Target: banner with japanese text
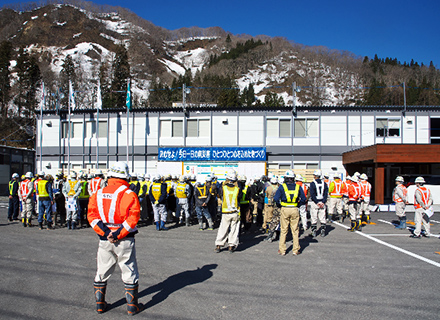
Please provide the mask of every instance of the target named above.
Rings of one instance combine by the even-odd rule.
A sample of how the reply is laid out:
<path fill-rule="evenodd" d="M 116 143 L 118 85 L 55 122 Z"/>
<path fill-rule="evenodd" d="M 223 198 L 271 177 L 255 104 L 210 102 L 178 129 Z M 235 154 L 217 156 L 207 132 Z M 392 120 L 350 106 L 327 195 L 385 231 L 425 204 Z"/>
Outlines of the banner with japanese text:
<path fill-rule="evenodd" d="M 199 148 L 184 147 L 180 148 L 159 148 L 159 153 L 158 160 L 161 161 L 266 161 L 266 148 L 262 147 L 225 147 Z"/>

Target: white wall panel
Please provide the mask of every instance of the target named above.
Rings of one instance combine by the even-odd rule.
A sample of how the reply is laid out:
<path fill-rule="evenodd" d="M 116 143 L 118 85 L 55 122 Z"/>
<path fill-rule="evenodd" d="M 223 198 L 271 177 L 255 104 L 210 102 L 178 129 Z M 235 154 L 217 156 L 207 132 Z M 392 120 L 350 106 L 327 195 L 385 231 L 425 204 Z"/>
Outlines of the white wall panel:
<path fill-rule="evenodd" d="M 324 146 L 330 145 L 331 146 L 337 145 L 339 146 L 343 146 L 347 145 L 346 128 L 346 116 L 327 116 L 323 115 L 320 119 L 321 119 L 321 144 Z"/>
<path fill-rule="evenodd" d="M 262 146 L 264 142 L 264 116 L 239 116 L 239 146 Z"/>
<path fill-rule="evenodd" d="M 222 116 L 216 116 L 212 118 L 213 132 L 213 146 L 237 146 L 237 118 L 235 113 L 231 114 L 225 114 Z"/>

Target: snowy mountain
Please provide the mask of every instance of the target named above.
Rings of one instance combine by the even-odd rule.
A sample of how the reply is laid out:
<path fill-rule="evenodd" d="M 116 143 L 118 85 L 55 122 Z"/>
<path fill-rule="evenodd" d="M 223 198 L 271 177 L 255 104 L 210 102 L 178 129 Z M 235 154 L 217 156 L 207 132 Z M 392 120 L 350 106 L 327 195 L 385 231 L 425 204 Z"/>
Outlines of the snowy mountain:
<path fill-rule="evenodd" d="M 263 37 L 264 45 L 251 50 L 235 59 L 224 60 L 214 65 L 210 65 L 211 57 L 230 52 L 236 45 L 249 39 L 251 37 L 230 35 L 220 28 L 167 30 L 156 26 L 128 11 L 120 8 L 100 7 L 88 3 L 82 7 L 66 4 L 48 5 L 25 11 L 19 11 L 6 8 L 0 11 L 0 40 L 9 40 L 15 49 L 22 47 L 37 57 L 44 81 L 52 91 L 56 91 L 59 75 L 67 55 L 71 55 L 79 76 L 76 85 L 79 92 L 79 108 L 88 108 L 92 104 L 94 92 L 91 88 L 97 83 L 99 71 L 102 65 L 112 66 L 117 45 L 124 44 L 128 51 L 132 82 L 131 87 L 135 106 L 141 106 L 148 100 L 153 82 L 161 81 L 171 86 L 172 80 L 189 73 L 194 77 L 210 74 L 227 75 L 233 77 L 238 88 L 242 91 L 252 83 L 256 95 L 262 102 L 268 92 L 276 93 L 284 99 L 285 104 L 292 104 L 292 83 L 296 82 L 303 89 L 298 95 L 297 104 L 310 105 L 330 105 L 355 104 L 360 98 L 360 91 L 355 88 L 363 85 L 360 73 L 361 59 L 345 53 L 325 52 L 290 43 L 284 39 Z M 16 62 L 12 61 L 10 68 L 13 73 Z"/>

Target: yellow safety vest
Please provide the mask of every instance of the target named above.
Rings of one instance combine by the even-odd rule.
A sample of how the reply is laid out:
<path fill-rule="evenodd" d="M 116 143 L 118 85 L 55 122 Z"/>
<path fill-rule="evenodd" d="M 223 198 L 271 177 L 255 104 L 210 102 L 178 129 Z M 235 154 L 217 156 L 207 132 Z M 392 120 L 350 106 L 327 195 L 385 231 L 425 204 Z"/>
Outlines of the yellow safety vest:
<path fill-rule="evenodd" d="M 177 198 L 183 199 L 181 198 L 187 198 L 187 194 L 185 193 L 186 187 L 186 183 L 178 183 L 177 186 L 176 190 L 176 194 Z"/>
<path fill-rule="evenodd" d="M 13 192 L 14 184 L 19 182 L 16 182 L 18 181 L 13 180 L 9 182 L 9 195 L 14 195 L 12 194 Z M 18 189 L 17 190 L 18 192 Z"/>
<path fill-rule="evenodd" d="M 77 181 L 75 180 L 69 180 L 70 189 L 68 193 L 68 196 L 74 196 L 76 192 L 75 192 L 74 188 L 77 183 Z"/>
<path fill-rule="evenodd" d="M 155 200 L 158 201 L 161 195 L 161 183 L 153 183 L 151 189 L 152 187 L 152 194 Z"/>
<path fill-rule="evenodd" d="M 286 184 L 284 182 L 283 187 L 286 197 L 287 202 L 281 202 L 281 206 L 286 207 L 297 207 L 298 205 L 297 200 L 300 186 L 297 184 L 295 184 L 295 189 L 293 190 L 289 190 Z"/>
<path fill-rule="evenodd" d="M 239 193 L 239 189 L 237 186 L 231 187 L 225 185 L 222 187 L 223 189 L 222 213 L 228 213 L 239 212 L 237 200 L 238 195 Z"/>
<path fill-rule="evenodd" d="M 199 195 L 198 197 L 199 199 L 203 199 L 207 198 L 207 189 L 205 184 L 203 187 L 197 187 L 198 191 L 199 191 Z"/>
<path fill-rule="evenodd" d="M 50 197 L 49 196 L 49 194 L 46 189 L 46 186 L 48 182 L 47 180 L 40 180 L 37 185 L 38 190 L 38 194 L 40 198 Z"/>
<path fill-rule="evenodd" d="M 248 204 L 249 202 L 249 200 L 245 200 L 246 194 L 247 194 L 248 186 L 247 184 L 244 189 L 242 191 L 242 199 L 240 200 L 240 204 Z"/>
<path fill-rule="evenodd" d="M 87 181 L 83 181 L 79 183 L 81 183 L 81 192 L 78 198 L 84 199 L 88 199 L 90 197 L 88 192 Z"/>

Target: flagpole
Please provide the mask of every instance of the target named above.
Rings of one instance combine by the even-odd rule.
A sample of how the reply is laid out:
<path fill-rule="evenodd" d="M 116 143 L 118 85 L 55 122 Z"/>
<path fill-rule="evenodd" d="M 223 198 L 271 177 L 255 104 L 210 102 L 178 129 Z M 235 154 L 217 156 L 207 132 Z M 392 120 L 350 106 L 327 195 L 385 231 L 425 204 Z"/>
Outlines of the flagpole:
<path fill-rule="evenodd" d="M 129 163 L 129 131 L 130 133 L 129 126 L 129 118 L 130 102 L 131 104 L 130 98 L 131 100 L 130 93 L 130 79 L 128 79 L 127 82 L 127 97 L 126 101 L 127 113 L 127 134 L 126 153 L 126 158 L 127 166 Z M 132 169 L 133 171 L 133 168 Z"/>
<path fill-rule="evenodd" d="M 42 136 L 43 118 L 43 107 L 45 104 L 44 86 L 44 82 L 42 82 L 42 102 L 40 106 L 40 146 L 40 172 L 42 172 L 43 168 L 43 163 L 42 165 L 43 160 L 42 149 Z"/>
<path fill-rule="evenodd" d="M 71 129 L 71 93 L 70 86 L 71 88 L 70 81 L 69 82 L 69 89 L 68 108 L 68 159 L 67 170 L 67 174 L 70 175 L 70 147 Z"/>
<path fill-rule="evenodd" d="M 98 101 L 100 99 L 100 95 L 97 94 L 97 110 L 96 127 L 96 169 L 100 168 L 99 167 L 99 111 L 100 101 Z M 98 90 L 100 90 L 100 83 L 98 80 Z"/>

